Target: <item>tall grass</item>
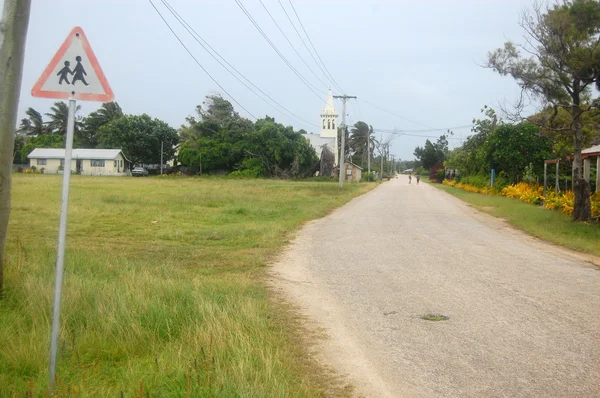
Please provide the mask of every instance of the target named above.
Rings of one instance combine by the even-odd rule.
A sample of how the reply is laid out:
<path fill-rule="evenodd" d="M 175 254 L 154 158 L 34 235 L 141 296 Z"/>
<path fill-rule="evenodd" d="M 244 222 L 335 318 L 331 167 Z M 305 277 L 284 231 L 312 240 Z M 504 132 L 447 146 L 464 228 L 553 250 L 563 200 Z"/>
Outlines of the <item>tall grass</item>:
<path fill-rule="evenodd" d="M 335 183 L 293 182 L 287 181 L 165 178 L 136 179 L 72 176 L 57 380 L 57 396 L 151 396 L 155 397 L 220 396 L 262 397 L 321 396 L 323 381 L 309 371 L 303 348 L 296 342 L 279 305 L 271 301 L 262 281 L 265 263 L 303 222 L 321 216 L 374 185 L 349 185 L 341 192 Z M 40 175 L 15 175 L 7 258 L 5 295 L 0 305 L 0 396 L 43 396 L 47 387 L 47 371 L 61 177 Z"/>

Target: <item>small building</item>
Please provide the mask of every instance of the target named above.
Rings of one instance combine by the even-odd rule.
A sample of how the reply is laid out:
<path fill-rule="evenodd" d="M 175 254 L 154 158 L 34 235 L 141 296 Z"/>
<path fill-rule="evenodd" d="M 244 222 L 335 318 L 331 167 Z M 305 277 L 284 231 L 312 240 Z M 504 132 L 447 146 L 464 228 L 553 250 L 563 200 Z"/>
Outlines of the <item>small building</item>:
<path fill-rule="evenodd" d="M 354 163 L 348 162 L 346 163 L 345 164 L 346 172 L 344 178 L 345 181 L 356 182 L 360 182 L 362 178 L 362 170 L 364 169 Z"/>
<path fill-rule="evenodd" d="M 71 169 L 72 173 L 87 175 L 98 175 L 121 176 L 127 175 L 130 171 L 131 163 L 125 156 L 120 149 L 84 149 L 78 148 L 72 150 L 72 154 Z M 44 173 L 49 174 L 56 174 L 61 173 L 64 168 L 65 149 L 59 148 L 36 148 L 28 155 L 30 168 L 35 166 L 38 170 L 44 169 Z"/>

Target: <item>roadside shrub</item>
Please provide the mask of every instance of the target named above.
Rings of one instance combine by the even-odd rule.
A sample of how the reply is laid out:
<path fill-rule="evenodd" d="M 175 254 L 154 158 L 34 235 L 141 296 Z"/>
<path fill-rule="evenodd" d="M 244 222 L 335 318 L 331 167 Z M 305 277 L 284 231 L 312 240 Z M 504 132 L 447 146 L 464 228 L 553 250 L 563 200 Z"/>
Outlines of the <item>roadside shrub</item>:
<path fill-rule="evenodd" d="M 505 187 L 501 192 L 502 196 L 518 199 L 526 203 L 534 204 L 538 204 L 542 203 L 544 199 L 543 194 L 543 187 L 537 185 L 533 185 L 522 182 L 517 184 Z"/>
<path fill-rule="evenodd" d="M 233 172 L 228 175 L 231 177 L 256 178 L 262 177 L 266 175 L 266 171 L 263 163 L 260 159 L 256 158 L 249 158 L 242 161 L 242 169 Z"/>
<path fill-rule="evenodd" d="M 440 183 L 444 180 L 445 175 L 444 168 L 443 164 L 439 163 L 432 166 L 431 167 L 429 171 L 429 178 L 431 182 L 435 182 Z"/>

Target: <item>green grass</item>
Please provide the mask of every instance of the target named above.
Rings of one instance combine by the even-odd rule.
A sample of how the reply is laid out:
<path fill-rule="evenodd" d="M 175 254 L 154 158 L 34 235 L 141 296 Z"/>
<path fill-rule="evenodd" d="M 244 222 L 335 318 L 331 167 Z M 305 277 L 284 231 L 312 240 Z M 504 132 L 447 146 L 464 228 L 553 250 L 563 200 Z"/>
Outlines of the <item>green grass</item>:
<path fill-rule="evenodd" d="M 336 391 L 321 367 L 307 358 L 307 348 L 303 343 L 304 329 L 286 306 L 272 297 L 264 281 L 265 266 L 305 221 L 326 215 L 330 210 L 371 189 L 376 184 L 347 184 L 342 192 L 335 183 L 303 181 L 237 180 L 210 178 L 132 178 L 72 176 L 57 383 L 57 396 L 122 396 L 182 397 L 186 396 L 269 397 L 313 397 Z M 61 182 L 60 176 L 18 175 L 13 175 L 13 194 L 7 255 L 5 297 L 0 303 L 0 396 L 43 396 L 47 386 L 47 370 Z"/>
<path fill-rule="evenodd" d="M 475 208 L 496 217 L 503 218 L 510 224 L 538 238 L 575 250 L 600 256 L 600 224 L 575 223 L 571 221 L 571 217 L 556 211 L 545 209 L 543 207 L 525 203 L 518 200 L 499 196 L 488 196 L 480 194 L 467 192 L 463 190 L 440 184 L 431 184 L 434 186 L 449 193 L 470 204 Z"/>

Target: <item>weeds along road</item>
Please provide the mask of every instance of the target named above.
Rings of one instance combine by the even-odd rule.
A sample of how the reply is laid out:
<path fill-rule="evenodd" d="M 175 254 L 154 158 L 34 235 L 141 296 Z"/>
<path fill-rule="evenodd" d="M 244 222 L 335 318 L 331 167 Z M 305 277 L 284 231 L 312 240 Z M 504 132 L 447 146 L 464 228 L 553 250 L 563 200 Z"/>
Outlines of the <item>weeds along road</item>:
<path fill-rule="evenodd" d="M 548 397 L 600 397 L 600 270 L 554 246 L 541 242 L 506 226 L 502 221 L 480 213 L 453 197 L 426 184 L 409 185 L 406 177 L 402 176 L 357 199 L 327 217 L 308 224 L 273 269 L 273 284 L 306 315 L 308 328 L 323 328 L 327 337 L 316 342 L 320 357 L 353 382 L 359 394 L 371 397 L 507 396 Z M 447 315 L 447 321 L 430 321 L 420 318 L 429 313 Z"/>

